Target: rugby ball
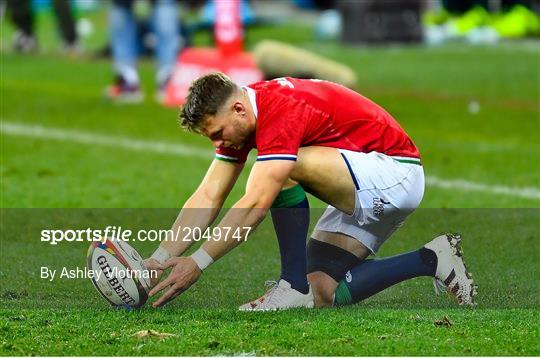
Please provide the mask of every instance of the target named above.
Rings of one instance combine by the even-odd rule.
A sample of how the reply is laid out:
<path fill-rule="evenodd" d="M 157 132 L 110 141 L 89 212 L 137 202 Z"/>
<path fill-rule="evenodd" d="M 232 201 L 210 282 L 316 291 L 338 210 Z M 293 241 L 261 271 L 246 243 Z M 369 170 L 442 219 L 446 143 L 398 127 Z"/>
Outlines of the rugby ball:
<path fill-rule="evenodd" d="M 144 267 L 142 258 L 137 251 L 124 241 L 118 240 L 103 239 L 105 240 L 93 242 L 90 246 L 87 253 L 87 268 L 94 273 L 91 277 L 92 282 L 94 286 L 104 299 L 108 301 L 113 307 L 121 307 L 129 309 L 141 307 L 147 301 L 150 284 L 149 270 Z"/>

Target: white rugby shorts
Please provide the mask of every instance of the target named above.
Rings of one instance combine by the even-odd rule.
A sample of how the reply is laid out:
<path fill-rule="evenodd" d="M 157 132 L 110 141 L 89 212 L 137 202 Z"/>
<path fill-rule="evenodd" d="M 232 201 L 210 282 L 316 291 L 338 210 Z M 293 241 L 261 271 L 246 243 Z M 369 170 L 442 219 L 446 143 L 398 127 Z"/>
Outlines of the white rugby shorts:
<path fill-rule="evenodd" d="M 355 199 L 356 203 L 353 214 L 349 215 L 331 206 L 326 209 L 316 225 L 315 230 L 342 233 L 352 237 L 359 241 L 375 254 L 380 247 L 404 221 L 408 215 L 418 207 L 424 194 L 424 171 L 418 158 L 392 157 L 377 152 L 363 153 L 339 149 L 348 167 L 356 187 Z"/>

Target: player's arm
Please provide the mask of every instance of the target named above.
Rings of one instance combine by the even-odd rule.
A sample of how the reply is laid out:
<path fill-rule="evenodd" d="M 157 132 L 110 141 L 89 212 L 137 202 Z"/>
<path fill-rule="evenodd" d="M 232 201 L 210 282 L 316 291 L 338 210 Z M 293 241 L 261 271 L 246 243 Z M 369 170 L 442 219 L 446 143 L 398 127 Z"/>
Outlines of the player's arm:
<path fill-rule="evenodd" d="M 190 257 L 172 258 L 168 260 L 162 268 L 173 267 L 173 269 L 168 277 L 157 285 L 150 292 L 151 296 L 165 288 L 170 287 L 153 305 L 155 307 L 163 305 L 191 286 L 200 276 L 203 269 L 216 260 L 220 258 L 239 244 L 247 239 L 247 234 L 253 230 L 263 219 L 292 171 L 295 162 L 288 160 L 259 161 L 254 165 L 247 183 L 246 193 L 233 207 L 222 220 L 219 225 L 212 230 L 216 235 L 206 242 Z M 240 233 L 237 237 L 234 233 Z"/>
<path fill-rule="evenodd" d="M 227 214 L 220 223 L 216 232 L 222 234 L 220 238 L 214 237 L 210 240 L 205 242 L 201 247 L 214 261 L 220 258 L 239 244 L 247 239 L 247 235 L 263 220 L 286 181 L 287 181 L 295 163 L 294 161 L 286 160 L 258 161 L 254 166 L 247 183 L 245 195 L 239 200 Z M 236 239 L 232 237 L 234 232 L 240 232 L 242 235 L 235 235 Z M 223 236 L 223 232 L 229 232 L 228 238 Z"/>
<path fill-rule="evenodd" d="M 238 178 L 245 164 L 240 164 L 222 161 L 216 159 L 211 164 L 204 178 L 199 186 L 196 190 L 185 203 L 178 215 L 166 240 L 161 242 L 159 247 L 151 257 L 161 264 L 171 257 L 179 256 L 190 247 L 193 242 L 200 238 L 186 237 L 184 233 L 189 232 L 194 233 L 193 228 L 200 228 L 202 233 L 212 224 L 219 212 L 225 200 L 229 194 Z M 149 259 L 145 262 L 149 269 L 156 269 L 155 265 L 150 264 Z M 184 232 L 183 228 L 190 228 Z"/>

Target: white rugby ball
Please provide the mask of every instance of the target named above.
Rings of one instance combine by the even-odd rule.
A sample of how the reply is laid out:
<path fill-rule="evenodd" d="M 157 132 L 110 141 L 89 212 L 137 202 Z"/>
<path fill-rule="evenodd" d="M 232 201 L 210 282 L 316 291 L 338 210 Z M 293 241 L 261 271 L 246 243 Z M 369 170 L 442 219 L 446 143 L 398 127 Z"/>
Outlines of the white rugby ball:
<path fill-rule="evenodd" d="M 150 283 L 149 271 L 144 267 L 142 258 L 137 251 L 124 241 L 104 239 L 104 241 L 94 242 L 90 245 L 87 255 L 87 268 L 95 272 L 91 279 L 93 284 L 99 293 L 114 307 L 135 308 L 139 308 L 147 301 Z"/>

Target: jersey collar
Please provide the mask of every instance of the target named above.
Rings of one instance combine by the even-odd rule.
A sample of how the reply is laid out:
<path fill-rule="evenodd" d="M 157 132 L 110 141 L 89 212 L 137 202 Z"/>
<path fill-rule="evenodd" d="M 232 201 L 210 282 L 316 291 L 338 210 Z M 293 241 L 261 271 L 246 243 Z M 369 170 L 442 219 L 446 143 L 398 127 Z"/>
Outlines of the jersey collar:
<path fill-rule="evenodd" d="M 257 119 L 258 116 L 258 112 L 256 100 L 256 94 L 255 90 L 249 87 L 245 86 L 242 88 L 245 89 L 248 95 L 249 100 L 251 105 L 256 119 Z"/>

